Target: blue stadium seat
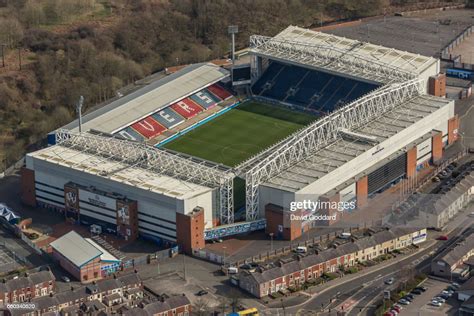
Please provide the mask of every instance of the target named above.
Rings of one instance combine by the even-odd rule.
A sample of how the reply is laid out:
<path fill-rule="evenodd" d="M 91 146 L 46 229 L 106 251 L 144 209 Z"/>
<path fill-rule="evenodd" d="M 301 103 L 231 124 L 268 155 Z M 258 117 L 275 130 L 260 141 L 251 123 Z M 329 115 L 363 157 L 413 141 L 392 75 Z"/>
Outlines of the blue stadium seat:
<path fill-rule="evenodd" d="M 377 85 L 314 70 L 310 70 L 302 67 L 281 64 L 277 62 L 271 62 L 269 66 L 252 88 L 253 94 L 263 96 L 280 101 L 297 105 L 308 109 L 319 110 L 325 112 L 331 112 L 335 109 L 354 100 L 375 89 Z"/>

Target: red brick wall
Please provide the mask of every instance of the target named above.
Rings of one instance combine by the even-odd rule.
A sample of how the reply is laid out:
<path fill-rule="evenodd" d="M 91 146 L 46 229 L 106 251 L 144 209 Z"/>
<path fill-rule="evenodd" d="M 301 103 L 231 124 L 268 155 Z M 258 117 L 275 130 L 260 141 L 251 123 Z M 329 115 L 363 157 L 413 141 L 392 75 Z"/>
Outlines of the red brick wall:
<path fill-rule="evenodd" d="M 443 153 L 443 149 L 442 132 L 436 132 L 432 137 L 432 158 L 433 162 L 435 162 L 439 161 L 442 157 Z"/>
<path fill-rule="evenodd" d="M 198 211 L 193 211 L 190 215 L 184 214 L 176 213 L 176 226 L 177 242 L 183 251 L 188 254 L 192 254 L 192 249 L 201 249 L 205 247 L 204 234 L 204 213 L 203 209 Z"/>
<path fill-rule="evenodd" d="M 411 149 L 407 151 L 406 168 L 407 177 L 414 177 L 416 173 L 417 152 L 417 147 L 416 146 Z"/>
<path fill-rule="evenodd" d="M 87 264 L 81 267 L 80 271 L 81 277 L 81 282 L 84 283 L 89 283 L 96 280 L 100 280 L 102 278 L 101 271 L 101 263 L 100 258 L 96 258 Z"/>
<path fill-rule="evenodd" d="M 433 76 L 429 78 L 429 94 L 440 97 L 445 97 L 446 95 L 446 75 L 444 74 L 438 74 L 437 76 Z"/>
<path fill-rule="evenodd" d="M 27 205 L 32 206 L 36 206 L 35 183 L 35 174 L 34 170 L 26 169 L 28 168 L 23 167 L 20 172 L 21 178 L 21 201 Z"/>
<path fill-rule="evenodd" d="M 356 184 L 356 189 L 357 207 L 361 207 L 367 204 L 368 192 L 368 177 L 366 176 L 357 181 Z"/>
<path fill-rule="evenodd" d="M 267 204 L 265 207 L 265 217 L 267 222 L 265 232 L 268 234 L 273 233 L 276 239 L 280 234 L 283 234 L 278 229 L 281 224 L 282 227 L 284 223 L 283 214 L 283 209 L 280 207 L 276 205 L 272 204 Z"/>
<path fill-rule="evenodd" d="M 448 120 L 448 145 L 452 144 L 453 143 L 458 139 L 459 119 L 458 115 L 455 115 L 455 116 Z"/>

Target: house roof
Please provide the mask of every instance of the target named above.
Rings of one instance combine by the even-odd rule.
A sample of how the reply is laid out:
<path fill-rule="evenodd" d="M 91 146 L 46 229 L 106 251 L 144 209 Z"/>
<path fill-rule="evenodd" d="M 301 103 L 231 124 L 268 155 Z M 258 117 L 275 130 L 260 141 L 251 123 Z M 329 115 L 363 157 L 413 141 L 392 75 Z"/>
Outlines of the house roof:
<path fill-rule="evenodd" d="M 189 300 L 186 296 L 182 295 L 180 296 L 173 296 L 167 299 L 163 302 L 157 302 L 150 304 L 146 305 L 143 309 L 149 314 L 147 315 L 152 315 L 174 309 L 178 307 L 183 306 L 190 304 Z"/>
<path fill-rule="evenodd" d="M 452 266 L 469 253 L 469 252 L 474 250 L 474 234 L 472 234 L 465 238 L 465 240 L 458 244 L 453 248 L 448 250 L 442 255 L 440 259 Z"/>
<path fill-rule="evenodd" d="M 325 249 L 317 254 L 311 254 L 301 258 L 298 260 L 293 260 L 285 263 L 281 262 L 274 267 L 251 273 L 244 272 L 241 276 L 244 278 L 249 277 L 255 280 L 259 284 L 273 280 L 307 268 L 314 265 L 326 262 L 333 259 L 375 246 L 400 237 L 419 231 L 419 228 L 401 227 L 395 227 L 388 230 L 382 230 L 374 233 L 370 236 L 365 236 L 352 242 L 347 242 L 338 246 Z"/>
<path fill-rule="evenodd" d="M 74 231 L 70 232 L 51 243 L 51 247 L 71 262 L 76 266 L 80 267 L 86 264 L 92 260 L 102 255 L 102 252 L 77 233 Z"/>

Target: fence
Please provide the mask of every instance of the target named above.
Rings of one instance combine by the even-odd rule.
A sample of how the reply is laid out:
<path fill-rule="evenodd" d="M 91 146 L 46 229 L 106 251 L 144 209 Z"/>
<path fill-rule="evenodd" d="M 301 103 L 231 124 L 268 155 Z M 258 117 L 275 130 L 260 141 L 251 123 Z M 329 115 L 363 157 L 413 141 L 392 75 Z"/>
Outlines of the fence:
<path fill-rule="evenodd" d="M 471 64 L 466 64 L 458 62 L 455 61 L 459 59 L 459 56 L 454 56 L 451 54 L 452 50 L 462 43 L 465 39 L 471 35 L 474 29 L 474 26 L 469 26 L 463 31 L 451 42 L 441 51 L 441 58 L 442 60 L 454 62 L 454 67 L 458 68 L 469 69 L 473 69 Z M 465 65 L 472 68 L 464 68 L 464 64 Z"/>

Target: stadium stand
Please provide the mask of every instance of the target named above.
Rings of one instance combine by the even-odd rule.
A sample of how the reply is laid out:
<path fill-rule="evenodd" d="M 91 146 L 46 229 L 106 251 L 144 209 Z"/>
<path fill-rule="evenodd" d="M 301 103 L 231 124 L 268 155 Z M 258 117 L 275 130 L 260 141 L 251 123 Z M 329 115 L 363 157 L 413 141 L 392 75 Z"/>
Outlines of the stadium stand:
<path fill-rule="evenodd" d="M 222 101 L 216 97 L 205 89 L 203 90 L 198 92 L 190 97 L 193 101 L 197 103 L 202 107 L 206 109 L 208 109 L 213 107 L 218 103 L 216 102 Z"/>
<path fill-rule="evenodd" d="M 176 126 L 185 121 L 185 119 L 173 110 L 168 107 L 154 114 L 152 114 L 153 119 L 154 119 L 162 125 L 164 126 L 168 129 L 170 129 Z"/>
<path fill-rule="evenodd" d="M 267 69 L 256 83 L 252 87 L 253 94 L 269 98 L 299 106 L 309 110 L 325 112 L 330 112 L 344 104 L 356 99 L 378 87 L 377 85 L 338 76 L 301 67 L 289 65 L 283 65 L 277 62 L 271 62 Z"/>
<path fill-rule="evenodd" d="M 128 127 L 118 132 L 117 135 L 118 135 L 126 139 L 136 141 L 140 141 L 140 142 L 145 140 L 145 138 L 131 127 Z"/>
<path fill-rule="evenodd" d="M 159 135 L 167 129 L 151 117 L 149 116 L 142 120 L 133 124 L 132 125 L 131 127 L 145 137 L 145 138 L 150 139 L 155 137 Z"/>
<path fill-rule="evenodd" d="M 232 94 L 218 84 L 215 84 L 208 87 L 207 86 L 207 90 L 218 97 L 222 100 L 225 100 L 231 97 L 232 95 Z"/>
<path fill-rule="evenodd" d="M 190 99 L 186 98 L 173 104 L 171 106 L 172 109 L 182 116 L 187 119 L 191 118 L 203 111 L 203 108 L 201 107 Z"/>
<path fill-rule="evenodd" d="M 140 121 L 122 129 L 114 134 L 130 140 L 141 141 L 153 138 L 161 134 L 165 131 L 174 127 L 202 112 L 215 106 L 221 102 L 233 96 L 230 92 L 218 84 L 214 84 L 197 92 L 192 95 L 177 102 L 145 118 Z"/>

